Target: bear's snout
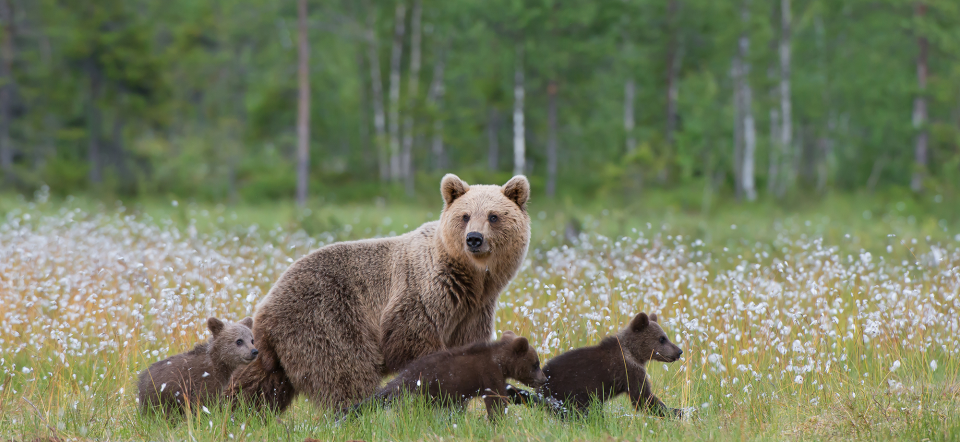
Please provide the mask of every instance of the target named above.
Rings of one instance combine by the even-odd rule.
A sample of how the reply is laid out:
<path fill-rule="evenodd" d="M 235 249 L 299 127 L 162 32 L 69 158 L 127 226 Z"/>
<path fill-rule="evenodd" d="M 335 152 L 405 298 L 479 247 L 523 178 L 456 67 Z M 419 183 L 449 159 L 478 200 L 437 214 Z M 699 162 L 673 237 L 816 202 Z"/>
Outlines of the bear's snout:
<path fill-rule="evenodd" d="M 469 232 L 466 236 L 466 244 L 469 248 L 471 252 L 478 252 L 484 241 L 483 234 L 479 232 Z"/>
<path fill-rule="evenodd" d="M 250 355 L 249 359 L 253 360 L 254 359 L 257 357 L 258 353 L 259 353 L 257 349 L 256 350 L 255 348 L 250 351 Z"/>

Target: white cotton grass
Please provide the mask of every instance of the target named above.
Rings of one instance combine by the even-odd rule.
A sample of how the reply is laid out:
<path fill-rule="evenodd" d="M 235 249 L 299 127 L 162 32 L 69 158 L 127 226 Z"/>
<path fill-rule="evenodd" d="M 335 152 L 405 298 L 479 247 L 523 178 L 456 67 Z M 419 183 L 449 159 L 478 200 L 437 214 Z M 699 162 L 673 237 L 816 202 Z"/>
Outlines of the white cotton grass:
<path fill-rule="evenodd" d="M 909 385 L 914 370 L 929 367 L 928 373 L 955 373 L 960 333 L 960 252 L 958 244 L 899 245 L 903 236 L 879 238 L 900 247 L 914 247 L 909 260 L 826 244 L 806 231 L 779 226 L 776 239 L 768 244 L 744 240 L 742 245 L 707 245 L 701 238 L 675 237 L 659 226 L 638 226 L 632 237 L 611 238 L 582 232 L 576 246 L 534 243 L 520 272 L 499 297 L 495 335 L 511 329 L 529 338 L 543 361 L 569 349 L 597 343 L 602 337 L 618 332 L 636 312 L 658 313 L 660 324 L 685 353 L 666 373 L 658 362 L 649 367 L 660 396 L 676 407 L 710 403 L 711 411 L 756 398 L 789 397 L 806 403 L 825 391 L 868 397 L 840 387 L 884 385 L 887 376 Z M 18 278 L 0 278 L 0 368 L 12 381 L 0 387 L 0 398 L 36 391 L 30 383 L 58 379 L 72 391 L 71 395 L 49 394 L 66 407 L 95 395 L 115 395 L 149 364 L 188 349 L 209 336 L 203 322 L 211 315 L 234 321 L 249 315 L 290 262 L 318 247 L 343 239 L 342 232 L 313 235 L 277 227 L 233 226 L 184 202 L 175 207 L 188 219 L 175 222 L 130 215 L 121 205 L 94 215 L 69 206 L 47 215 L 25 204 L 0 220 L 0 274 L 16 274 Z M 120 361 L 120 367 L 108 367 L 97 360 Z M 735 232 L 750 233 L 744 222 Z M 352 237 L 367 236 L 358 228 Z"/>

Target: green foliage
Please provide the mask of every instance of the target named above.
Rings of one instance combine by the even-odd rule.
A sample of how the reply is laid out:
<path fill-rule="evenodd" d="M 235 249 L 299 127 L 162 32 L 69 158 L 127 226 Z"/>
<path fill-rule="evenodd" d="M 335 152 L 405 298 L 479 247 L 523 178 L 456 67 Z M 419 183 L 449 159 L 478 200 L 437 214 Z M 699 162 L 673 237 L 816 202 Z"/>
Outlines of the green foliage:
<path fill-rule="evenodd" d="M 780 2 L 749 2 L 747 21 L 741 21 L 741 2 L 632 0 L 621 2 L 561 2 L 553 0 L 423 1 L 422 65 L 417 97 L 408 96 L 411 44 L 407 31 L 401 65 L 401 117 L 414 116 L 413 167 L 420 199 L 435 186 L 420 185 L 421 177 L 437 175 L 432 143 L 435 119 L 442 121 L 447 170 L 471 175 L 477 182 L 499 181 L 512 167 L 513 73 L 521 55 L 525 75 L 527 175 L 546 183 L 547 91 L 551 83 L 557 90 L 559 155 L 558 193 L 591 198 L 594 192 L 623 188 L 705 188 L 707 197 L 734 189 L 733 88 L 730 69 L 739 36 L 750 37 L 750 76 L 758 141 L 755 161 L 758 189 L 766 188 L 769 160 L 780 158 L 769 115 L 778 108 Z M 108 193 L 175 195 L 212 201 L 289 198 L 295 165 L 296 73 L 296 12 L 293 4 L 260 0 L 139 2 L 106 1 L 11 0 L 15 9 L 11 137 L 14 153 L 13 177 L 2 185 L 29 192 L 44 184 L 62 195 L 85 188 Z M 912 150 L 918 131 L 911 122 L 914 97 L 927 97 L 929 145 L 927 193 L 956 194 L 960 137 L 960 21 L 956 1 L 927 0 L 925 14 L 916 14 L 915 2 L 791 0 L 793 140 L 780 171 L 789 178 L 787 195 L 906 186 L 915 169 Z M 366 200 L 378 196 L 409 197 L 395 190 L 398 184 L 379 181 L 374 130 L 368 31 L 375 37 L 386 105 L 394 6 L 401 1 L 412 7 L 412 0 L 392 0 L 385 2 L 311 2 L 308 37 L 311 45 L 311 189 L 331 198 Z M 626 79 L 636 82 L 634 137 L 640 152 L 626 153 L 623 118 Z M 677 52 L 677 129 L 667 137 L 668 76 L 672 54 Z M 98 140 L 106 183 L 83 183 L 93 142 Z M 922 91 L 917 81 L 918 36 L 930 42 L 928 86 Z M 445 60 L 444 96 L 428 103 L 435 64 Z M 487 167 L 491 129 L 499 157 L 492 168 Z"/>

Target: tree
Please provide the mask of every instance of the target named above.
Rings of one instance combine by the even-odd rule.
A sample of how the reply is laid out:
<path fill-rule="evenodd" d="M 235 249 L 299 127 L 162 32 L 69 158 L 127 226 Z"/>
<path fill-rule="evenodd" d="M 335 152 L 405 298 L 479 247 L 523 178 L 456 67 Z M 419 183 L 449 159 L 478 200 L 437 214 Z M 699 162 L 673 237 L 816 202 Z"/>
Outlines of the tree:
<path fill-rule="evenodd" d="M 307 0 L 298 0 L 298 75 L 299 89 L 297 127 L 297 159 L 298 163 L 297 172 L 297 203 L 301 206 L 305 205 L 307 196 L 309 163 L 310 113 L 309 51 Z"/>

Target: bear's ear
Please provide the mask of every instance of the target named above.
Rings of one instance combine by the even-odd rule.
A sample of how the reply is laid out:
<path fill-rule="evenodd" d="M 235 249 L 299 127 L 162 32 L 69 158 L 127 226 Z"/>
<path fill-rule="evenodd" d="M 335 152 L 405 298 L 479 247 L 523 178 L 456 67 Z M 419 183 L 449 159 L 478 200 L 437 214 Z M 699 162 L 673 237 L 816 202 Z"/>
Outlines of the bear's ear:
<path fill-rule="evenodd" d="M 527 178 L 523 175 L 517 175 L 508 181 L 502 188 L 502 193 L 509 199 L 515 202 L 519 206 L 521 210 L 526 211 L 526 204 L 529 198 L 530 192 L 530 186 Z"/>
<path fill-rule="evenodd" d="M 213 336 L 217 336 L 222 331 L 224 327 L 224 323 L 220 320 L 214 317 L 210 317 L 207 322 L 208 328 L 213 335 Z"/>
<path fill-rule="evenodd" d="M 520 337 L 513 340 L 511 347 L 514 353 L 520 355 L 527 353 L 529 349 L 529 344 L 528 340 L 524 337 Z"/>
<path fill-rule="evenodd" d="M 649 316 L 649 320 L 652 322 L 658 322 L 658 319 L 656 314 L 650 314 Z"/>
<path fill-rule="evenodd" d="M 641 331 L 646 328 L 649 324 L 649 319 L 646 314 L 641 312 L 633 318 L 631 322 L 629 327 L 631 331 L 637 332 Z"/>
<path fill-rule="evenodd" d="M 505 331 L 501 337 L 501 340 L 506 341 L 511 341 L 517 338 L 517 335 L 512 331 Z"/>
<path fill-rule="evenodd" d="M 441 181 L 441 193 L 445 203 L 445 207 L 450 205 L 450 204 L 469 190 L 469 185 L 454 174 L 446 174 Z"/>
<path fill-rule="evenodd" d="M 247 317 L 245 318 L 239 322 L 240 324 L 245 326 L 248 328 L 252 329 L 253 325 L 253 318 L 251 317 Z"/>

